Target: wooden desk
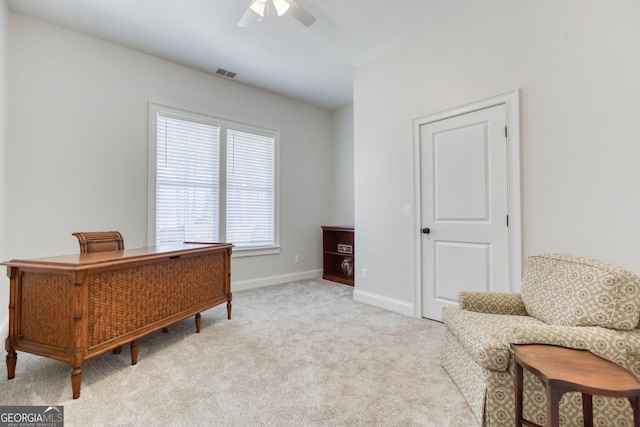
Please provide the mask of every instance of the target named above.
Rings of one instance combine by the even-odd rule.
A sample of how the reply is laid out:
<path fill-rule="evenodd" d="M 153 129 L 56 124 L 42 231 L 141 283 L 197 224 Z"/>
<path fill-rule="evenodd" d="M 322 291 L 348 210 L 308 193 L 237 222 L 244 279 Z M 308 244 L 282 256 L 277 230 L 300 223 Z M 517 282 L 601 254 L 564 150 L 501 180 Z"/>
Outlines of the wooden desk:
<path fill-rule="evenodd" d="M 519 427 L 523 424 L 530 427 L 542 427 L 523 418 L 523 367 L 541 379 L 546 390 L 547 406 L 547 427 L 555 427 L 559 426 L 559 403 L 564 393 L 571 391 L 582 392 L 584 427 L 593 427 L 592 395 L 615 397 L 625 397 L 629 399 L 633 413 L 635 427 L 640 427 L 639 399 L 640 395 L 640 381 L 629 371 L 618 365 L 585 350 L 579 350 L 549 345 L 531 344 L 511 345 L 515 356 L 516 365 L 515 386 L 516 426 Z"/>
<path fill-rule="evenodd" d="M 70 363 L 73 398 L 80 397 L 83 361 L 129 342 L 132 348 L 132 364 L 137 360 L 137 341 L 140 337 L 191 316 L 196 315 L 196 332 L 200 331 L 200 312 L 227 301 L 227 316 L 231 319 L 230 264 L 232 244 L 181 244 L 176 245 L 82 254 L 5 262 L 10 280 L 9 319 L 9 335 L 5 342 L 8 379 L 14 378 L 18 350 Z"/>

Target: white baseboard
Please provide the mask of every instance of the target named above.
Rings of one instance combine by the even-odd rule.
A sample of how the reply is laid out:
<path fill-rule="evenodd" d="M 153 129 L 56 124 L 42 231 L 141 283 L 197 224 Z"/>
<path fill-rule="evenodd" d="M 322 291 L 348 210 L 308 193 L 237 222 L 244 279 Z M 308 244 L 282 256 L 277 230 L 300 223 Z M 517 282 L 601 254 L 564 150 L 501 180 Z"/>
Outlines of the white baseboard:
<path fill-rule="evenodd" d="M 232 292 L 264 287 L 284 283 L 300 280 L 319 278 L 322 276 L 322 272 L 321 268 L 316 270 L 312 270 L 281 275 L 238 281 L 232 281 L 231 286 Z"/>
<path fill-rule="evenodd" d="M 413 317 L 415 316 L 414 308 L 413 304 L 371 293 L 354 289 L 353 298 L 356 301 L 361 302 L 381 308 L 401 314 Z"/>

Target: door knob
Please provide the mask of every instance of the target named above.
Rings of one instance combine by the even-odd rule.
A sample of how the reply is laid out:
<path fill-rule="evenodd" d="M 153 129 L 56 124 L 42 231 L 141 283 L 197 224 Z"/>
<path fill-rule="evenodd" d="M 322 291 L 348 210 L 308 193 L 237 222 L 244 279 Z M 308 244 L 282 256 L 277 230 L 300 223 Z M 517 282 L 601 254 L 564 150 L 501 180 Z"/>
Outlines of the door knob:
<path fill-rule="evenodd" d="M 425 234 L 429 234 L 430 232 L 430 228 L 426 227 L 424 228 L 422 228 L 422 233 Z"/>

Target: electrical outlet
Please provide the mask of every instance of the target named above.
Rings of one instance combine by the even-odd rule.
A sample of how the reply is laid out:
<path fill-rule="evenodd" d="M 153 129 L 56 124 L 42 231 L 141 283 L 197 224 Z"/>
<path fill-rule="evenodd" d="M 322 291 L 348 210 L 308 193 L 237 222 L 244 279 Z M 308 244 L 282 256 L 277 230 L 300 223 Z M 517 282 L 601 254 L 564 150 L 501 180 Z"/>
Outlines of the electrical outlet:
<path fill-rule="evenodd" d="M 363 279 L 367 279 L 368 277 L 368 270 L 365 268 L 363 268 L 361 274 Z"/>
<path fill-rule="evenodd" d="M 412 212 L 412 208 L 411 205 L 405 205 L 404 209 L 404 213 L 407 217 L 411 216 Z"/>
<path fill-rule="evenodd" d="M 295 259 L 294 257 L 295 263 L 299 263 L 300 261 L 300 255 L 295 255 Z"/>

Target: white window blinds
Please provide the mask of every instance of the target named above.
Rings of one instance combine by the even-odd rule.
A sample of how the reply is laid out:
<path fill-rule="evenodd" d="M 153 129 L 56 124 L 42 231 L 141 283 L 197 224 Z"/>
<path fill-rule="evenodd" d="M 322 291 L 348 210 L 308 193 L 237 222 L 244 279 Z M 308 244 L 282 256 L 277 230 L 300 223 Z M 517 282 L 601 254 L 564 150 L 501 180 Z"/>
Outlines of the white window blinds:
<path fill-rule="evenodd" d="M 227 176 L 226 209 L 227 224 L 226 231 L 227 241 L 234 243 L 238 247 L 269 247 L 274 245 L 274 219 L 275 187 L 274 183 L 275 151 L 275 137 L 243 131 L 227 129 Z"/>
<path fill-rule="evenodd" d="M 157 120 L 156 170 L 156 244 L 162 244 L 189 241 L 218 241 L 219 218 L 218 211 L 220 191 L 219 186 L 219 127 L 170 117 L 158 113 Z"/>
<path fill-rule="evenodd" d="M 193 113 L 152 105 L 152 128 L 155 132 L 150 152 L 155 154 L 150 164 L 150 190 L 156 194 L 150 195 L 150 217 L 155 225 L 155 245 L 189 241 L 226 242 L 233 243 L 236 251 L 245 251 L 246 255 L 269 253 L 278 249 L 277 228 L 277 132 L 232 123 Z"/>

